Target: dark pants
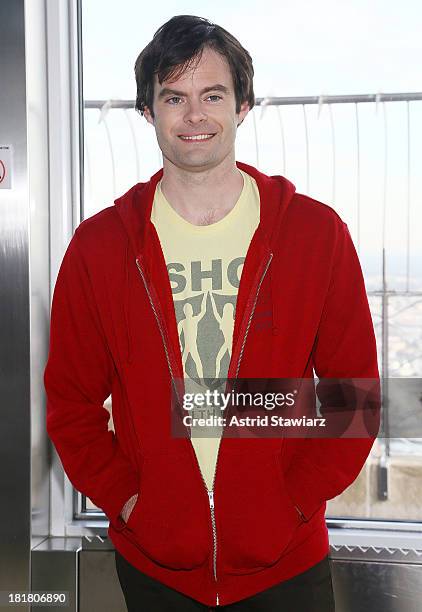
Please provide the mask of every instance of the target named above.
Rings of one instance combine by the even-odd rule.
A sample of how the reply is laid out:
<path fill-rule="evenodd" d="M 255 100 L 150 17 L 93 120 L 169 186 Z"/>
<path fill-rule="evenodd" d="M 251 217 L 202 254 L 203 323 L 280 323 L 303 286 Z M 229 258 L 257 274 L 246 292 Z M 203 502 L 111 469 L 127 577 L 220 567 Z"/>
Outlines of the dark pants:
<path fill-rule="evenodd" d="M 245 599 L 232 604 L 211 608 L 161 583 L 142 573 L 133 566 L 119 553 L 115 550 L 116 569 L 129 612 L 203 612 L 211 610 L 220 610 L 238 612 L 335 612 L 335 607 L 331 576 L 331 570 L 330 561 L 328 556 L 318 563 L 304 572 Z"/>

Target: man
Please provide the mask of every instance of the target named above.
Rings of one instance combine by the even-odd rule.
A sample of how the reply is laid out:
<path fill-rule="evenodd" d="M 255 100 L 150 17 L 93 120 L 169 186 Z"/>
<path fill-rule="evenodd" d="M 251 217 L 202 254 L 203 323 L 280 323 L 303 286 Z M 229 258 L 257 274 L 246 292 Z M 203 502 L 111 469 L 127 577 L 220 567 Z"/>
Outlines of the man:
<path fill-rule="evenodd" d="M 229 32 L 197 16 L 176 16 L 161 27 L 136 61 L 137 108 L 154 128 L 163 156 L 163 167 L 146 183 L 139 183 L 109 207 L 80 224 L 67 249 L 56 284 L 52 306 L 50 352 L 44 378 L 48 399 L 47 428 L 72 484 L 103 509 L 110 521 L 109 535 L 115 546 L 117 571 L 129 611 L 206 610 L 211 609 L 309 612 L 334 610 L 324 503 L 347 488 L 359 474 L 376 436 L 348 438 L 252 437 L 173 435 L 170 416 L 173 396 L 181 379 L 195 388 L 223 379 L 313 379 L 313 370 L 319 378 L 378 379 L 375 339 L 361 269 L 346 225 L 332 208 L 295 192 L 293 184 L 281 176 L 270 177 L 235 159 L 235 133 L 254 103 L 252 62 L 249 54 Z M 320 387 L 321 413 L 329 415 L 337 403 Z M 108 414 L 102 405 L 111 392 L 115 433 L 107 430 Z"/>

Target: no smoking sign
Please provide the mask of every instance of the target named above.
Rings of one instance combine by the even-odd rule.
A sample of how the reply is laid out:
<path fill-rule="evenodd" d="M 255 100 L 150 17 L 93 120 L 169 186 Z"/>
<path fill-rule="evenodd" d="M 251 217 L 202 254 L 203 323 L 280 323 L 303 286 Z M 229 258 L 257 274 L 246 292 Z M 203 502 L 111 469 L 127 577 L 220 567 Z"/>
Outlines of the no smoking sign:
<path fill-rule="evenodd" d="M 13 160 L 13 152 L 12 145 L 0 145 L 0 189 L 12 189 Z"/>

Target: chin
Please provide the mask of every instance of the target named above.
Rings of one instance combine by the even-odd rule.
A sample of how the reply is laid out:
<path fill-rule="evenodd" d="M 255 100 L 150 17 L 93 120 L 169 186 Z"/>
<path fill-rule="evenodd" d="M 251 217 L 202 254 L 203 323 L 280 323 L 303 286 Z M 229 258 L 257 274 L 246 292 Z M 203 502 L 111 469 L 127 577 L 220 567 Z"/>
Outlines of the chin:
<path fill-rule="evenodd" d="M 220 162 L 222 160 L 208 159 L 200 159 L 194 160 L 188 159 L 190 160 L 180 160 L 175 165 L 185 170 L 195 171 L 199 171 L 216 167 Z"/>

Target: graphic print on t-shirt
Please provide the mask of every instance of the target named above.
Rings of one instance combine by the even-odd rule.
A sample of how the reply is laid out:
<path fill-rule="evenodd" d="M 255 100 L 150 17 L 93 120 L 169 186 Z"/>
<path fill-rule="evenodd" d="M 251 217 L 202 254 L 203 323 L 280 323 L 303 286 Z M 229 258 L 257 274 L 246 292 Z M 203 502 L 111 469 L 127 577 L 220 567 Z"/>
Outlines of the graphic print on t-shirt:
<path fill-rule="evenodd" d="M 233 332 L 237 295 L 241 272 L 245 257 L 237 257 L 228 262 L 222 259 L 212 259 L 211 270 L 205 270 L 201 261 L 191 261 L 189 271 L 181 263 L 171 262 L 167 266 L 171 283 L 183 365 L 186 376 L 195 379 L 208 379 L 213 380 L 226 378 L 231 356 Z M 184 299 L 177 299 L 178 294 L 185 295 Z"/>

